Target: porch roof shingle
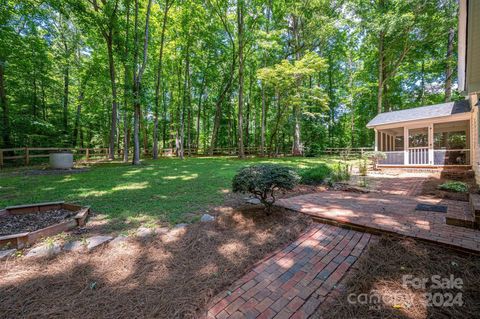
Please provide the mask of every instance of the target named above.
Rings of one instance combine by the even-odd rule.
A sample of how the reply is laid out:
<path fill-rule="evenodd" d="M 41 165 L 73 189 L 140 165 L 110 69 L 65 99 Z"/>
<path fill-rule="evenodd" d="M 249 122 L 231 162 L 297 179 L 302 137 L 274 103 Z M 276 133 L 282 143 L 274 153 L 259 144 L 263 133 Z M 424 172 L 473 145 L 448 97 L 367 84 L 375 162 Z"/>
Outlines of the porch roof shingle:
<path fill-rule="evenodd" d="M 468 112 L 470 111 L 470 105 L 468 100 L 459 100 L 461 101 L 450 102 L 439 104 L 408 109 L 383 113 L 379 114 L 367 124 L 368 129 L 376 126 L 390 124 L 406 122 L 434 118 L 443 117 Z"/>

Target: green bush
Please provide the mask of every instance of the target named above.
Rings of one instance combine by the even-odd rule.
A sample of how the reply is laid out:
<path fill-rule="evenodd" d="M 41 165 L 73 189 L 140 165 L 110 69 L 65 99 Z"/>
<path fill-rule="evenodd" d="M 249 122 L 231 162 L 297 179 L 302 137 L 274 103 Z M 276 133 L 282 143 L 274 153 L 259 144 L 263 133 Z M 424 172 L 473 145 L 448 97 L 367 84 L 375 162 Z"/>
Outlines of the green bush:
<path fill-rule="evenodd" d="M 271 164 L 259 164 L 243 168 L 233 177 L 232 187 L 234 192 L 245 193 L 251 194 L 258 199 L 265 207 L 267 214 L 269 214 L 275 201 L 275 193 L 278 191 L 292 190 L 298 183 L 300 178 L 296 172 L 292 168 Z"/>
<path fill-rule="evenodd" d="M 359 162 L 359 170 L 360 176 L 367 176 L 368 172 L 368 165 L 367 158 L 361 158 Z"/>
<path fill-rule="evenodd" d="M 346 181 L 350 180 L 351 172 L 351 166 L 347 164 L 338 162 L 333 168 L 333 170 L 331 176 L 331 181 L 333 182 L 337 182 Z"/>
<path fill-rule="evenodd" d="M 332 169 L 331 167 L 323 163 L 319 165 L 311 168 L 302 169 L 299 173 L 299 174 L 301 178 L 301 182 L 302 184 L 313 185 L 317 185 L 323 183 L 326 179 L 330 177 L 332 173 Z"/>
<path fill-rule="evenodd" d="M 449 191 L 455 192 L 464 193 L 468 192 L 469 188 L 467 184 L 463 182 L 457 181 L 448 181 L 438 186 L 439 189 Z"/>

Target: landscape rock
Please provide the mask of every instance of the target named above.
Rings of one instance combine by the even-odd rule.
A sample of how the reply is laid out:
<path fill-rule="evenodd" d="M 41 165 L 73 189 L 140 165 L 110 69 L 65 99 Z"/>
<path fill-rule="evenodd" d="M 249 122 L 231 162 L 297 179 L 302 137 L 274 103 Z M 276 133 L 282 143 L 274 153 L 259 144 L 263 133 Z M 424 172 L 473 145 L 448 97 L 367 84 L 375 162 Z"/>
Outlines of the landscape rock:
<path fill-rule="evenodd" d="M 154 235 L 155 233 L 155 229 L 151 228 L 144 227 L 139 227 L 136 233 L 136 236 L 143 238 L 149 237 Z"/>
<path fill-rule="evenodd" d="M 161 235 L 165 234 L 169 232 L 169 228 L 167 227 L 159 227 L 155 228 L 155 233 Z"/>
<path fill-rule="evenodd" d="M 184 223 L 179 223 L 181 224 L 176 224 L 174 227 L 174 229 L 179 229 L 184 228 L 188 226 L 188 224 Z"/>
<path fill-rule="evenodd" d="M 0 251 L 0 260 L 6 259 L 11 256 L 16 252 L 16 249 L 11 249 L 7 250 L 4 250 Z"/>
<path fill-rule="evenodd" d="M 207 214 L 203 214 L 200 220 L 202 222 L 211 222 L 215 220 L 215 217 L 211 215 Z"/>
<path fill-rule="evenodd" d="M 250 204 L 257 205 L 261 203 L 259 199 L 257 198 L 249 198 L 246 202 Z"/>
<path fill-rule="evenodd" d="M 34 248 L 29 251 L 26 255 L 27 258 L 32 258 L 49 257 L 53 256 L 61 252 L 61 245 L 57 243 L 56 243 L 52 245 L 48 244 L 45 244 Z"/>
<path fill-rule="evenodd" d="M 92 237 L 87 240 L 88 244 L 87 247 L 88 251 L 91 251 L 101 245 L 108 242 L 114 238 L 111 236 L 95 236 L 93 237 Z"/>
<path fill-rule="evenodd" d="M 82 250 L 85 248 L 85 244 L 83 242 L 79 241 L 71 241 L 69 242 L 63 246 L 63 250 L 73 252 L 77 252 Z"/>
<path fill-rule="evenodd" d="M 124 235 L 119 235 L 110 242 L 109 245 L 115 247 L 127 245 L 126 244 L 128 240 L 128 237 Z"/>

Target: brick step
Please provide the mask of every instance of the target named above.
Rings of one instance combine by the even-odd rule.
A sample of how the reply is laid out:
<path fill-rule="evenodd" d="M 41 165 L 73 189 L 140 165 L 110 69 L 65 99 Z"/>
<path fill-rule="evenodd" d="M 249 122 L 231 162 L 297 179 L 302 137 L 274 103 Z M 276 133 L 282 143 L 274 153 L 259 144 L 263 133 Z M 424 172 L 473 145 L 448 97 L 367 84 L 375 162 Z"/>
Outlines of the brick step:
<path fill-rule="evenodd" d="M 480 225 L 480 194 L 469 194 L 469 208 L 461 211 L 448 211 L 446 215 L 446 223 L 449 225 L 464 227 L 474 229 L 478 229 Z"/>
<path fill-rule="evenodd" d="M 480 194 L 470 193 L 469 196 L 470 208 L 473 216 L 478 227 L 479 226 L 480 228 Z"/>
<path fill-rule="evenodd" d="M 472 212 L 467 210 L 464 214 L 460 214 L 451 212 L 447 212 L 446 217 L 446 224 L 449 225 L 463 227 L 474 229 L 478 228 L 476 223 L 475 218 Z"/>

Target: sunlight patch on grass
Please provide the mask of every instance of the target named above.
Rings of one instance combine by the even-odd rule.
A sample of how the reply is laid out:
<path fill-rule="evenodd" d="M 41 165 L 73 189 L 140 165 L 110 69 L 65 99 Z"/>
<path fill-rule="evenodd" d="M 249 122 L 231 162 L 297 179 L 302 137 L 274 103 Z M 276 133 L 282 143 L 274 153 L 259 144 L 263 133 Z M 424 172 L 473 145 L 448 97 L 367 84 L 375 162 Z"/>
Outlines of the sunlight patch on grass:
<path fill-rule="evenodd" d="M 192 180 L 198 178 L 198 174 L 194 173 L 193 174 L 185 175 L 164 176 L 163 179 L 168 180 L 175 180 L 179 179 L 185 181 Z"/>
<path fill-rule="evenodd" d="M 129 183 L 117 186 L 113 188 L 112 187 L 112 191 L 116 191 L 131 190 L 138 190 L 147 188 L 149 186 L 149 182 L 144 182 L 140 183 Z"/>

